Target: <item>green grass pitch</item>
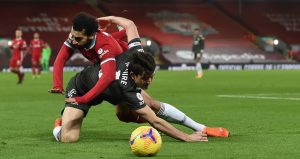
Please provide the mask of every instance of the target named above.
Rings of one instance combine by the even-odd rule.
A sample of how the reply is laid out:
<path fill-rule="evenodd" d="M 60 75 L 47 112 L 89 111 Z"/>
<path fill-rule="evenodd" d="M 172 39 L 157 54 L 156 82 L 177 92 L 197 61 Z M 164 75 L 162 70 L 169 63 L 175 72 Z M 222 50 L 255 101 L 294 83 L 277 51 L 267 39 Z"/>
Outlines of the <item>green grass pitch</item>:
<path fill-rule="evenodd" d="M 278 70 L 274 71 L 206 71 L 203 79 L 195 79 L 194 71 L 158 71 L 153 82 L 148 91 L 153 97 L 176 106 L 196 121 L 211 126 L 222 126 L 228 128 L 232 135 L 228 138 L 209 138 L 209 142 L 185 143 L 171 138 L 165 135 L 162 136 L 163 144 L 161 150 L 155 158 L 201 159 L 199 158 L 213 159 L 278 158 L 300 158 L 300 71 L 289 71 Z M 64 104 L 62 95 L 55 95 L 47 93 L 52 83 L 52 74 L 43 74 L 41 79 L 31 80 L 31 74 L 27 73 L 23 85 L 16 85 L 17 77 L 9 73 L 0 73 L 0 159 L 71 159 L 132 158 L 136 158 L 130 151 L 128 142 L 131 132 L 140 125 L 132 123 L 122 123 L 115 117 L 115 108 L 106 102 L 91 109 L 83 124 L 80 141 L 73 144 L 62 144 L 55 141 L 52 136 L 53 122 L 59 115 Z M 67 82 L 75 72 L 66 72 L 64 77 L 66 86 Z M 176 125 L 176 127 L 188 133 L 192 133 L 192 130 Z"/>

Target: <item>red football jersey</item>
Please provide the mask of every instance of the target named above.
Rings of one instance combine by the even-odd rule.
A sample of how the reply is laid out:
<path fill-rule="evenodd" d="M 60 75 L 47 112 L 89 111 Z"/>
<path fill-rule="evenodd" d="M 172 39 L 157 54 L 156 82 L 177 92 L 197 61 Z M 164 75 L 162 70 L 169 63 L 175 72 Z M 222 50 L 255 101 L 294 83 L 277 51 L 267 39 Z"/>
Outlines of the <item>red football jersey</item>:
<path fill-rule="evenodd" d="M 13 52 L 12 55 L 12 59 L 16 59 L 21 60 L 23 59 L 23 52 L 26 48 L 27 46 L 26 41 L 20 38 L 21 39 L 16 39 L 16 38 L 12 40 L 12 44 L 11 47 Z"/>
<path fill-rule="evenodd" d="M 102 32 L 99 30 L 96 34 L 94 38 L 88 45 L 83 47 L 76 44 L 72 39 L 70 34 L 69 38 L 65 41 L 58 54 L 54 63 L 53 82 L 53 88 L 58 88 L 63 90 L 63 68 L 65 63 L 71 56 L 74 52 L 75 49 L 78 49 L 82 54 L 85 57 L 90 61 L 94 63 L 98 63 L 100 64 L 103 75 L 94 87 L 88 93 L 81 97 L 77 97 L 76 100 L 79 103 L 86 103 L 91 100 L 103 91 L 115 78 L 115 72 L 116 68 L 115 57 L 125 51 L 120 45 L 118 41 L 110 35 L 108 33 Z"/>
<path fill-rule="evenodd" d="M 41 55 L 42 49 L 44 46 L 44 41 L 40 39 L 33 39 L 32 41 L 31 39 L 30 45 L 31 51 L 32 49 L 32 57 L 38 56 L 39 58 Z"/>

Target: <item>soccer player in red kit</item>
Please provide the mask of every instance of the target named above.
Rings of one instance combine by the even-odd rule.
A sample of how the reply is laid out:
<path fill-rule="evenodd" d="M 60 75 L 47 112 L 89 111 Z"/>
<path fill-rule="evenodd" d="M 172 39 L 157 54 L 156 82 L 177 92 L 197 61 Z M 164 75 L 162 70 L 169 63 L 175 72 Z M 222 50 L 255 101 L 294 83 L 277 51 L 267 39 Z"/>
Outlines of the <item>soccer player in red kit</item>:
<path fill-rule="evenodd" d="M 21 70 L 22 63 L 24 56 L 24 54 L 23 54 L 27 47 L 26 42 L 26 41 L 22 39 L 22 31 L 20 30 L 16 30 L 15 35 L 16 36 L 15 39 L 12 40 L 11 48 L 12 50 L 12 56 L 10 60 L 9 67 L 11 72 L 17 74 L 18 78 L 18 80 L 17 84 L 21 84 L 23 82 L 24 76 L 25 75 Z"/>
<path fill-rule="evenodd" d="M 32 79 L 35 79 L 36 77 L 40 78 L 41 72 L 41 56 L 42 48 L 43 48 L 45 44 L 43 40 L 41 40 L 39 35 L 38 33 L 34 33 L 33 38 L 30 43 L 29 50 L 31 50 L 32 56 L 31 61 L 32 59 Z"/>
<path fill-rule="evenodd" d="M 117 32 L 112 36 L 107 33 L 100 30 L 96 18 L 92 16 L 85 13 L 79 13 L 74 17 L 72 29 L 67 40 L 63 44 L 58 54 L 54 63 L 53 78 L 53 87 L 48 91 L 51 93 L 60 93 L 64 94 L 63 83 L 63 68 L 65 63 L 71 56 L 75 50 L 79 50 L 85 58 L 94 63 L 100 64 L 102 77 L 101 77 L 93 88 L 84 95 L 76 98 L 76 102 L 82 104 L 87 103 L 93 99 L 107 88 L 111 82 L 115 80 L 116 76 L 116 67 L 115 56 L 120 54 L 127 49 L 127 45 L 125 48 L 123 41 L 118 40 L 122 37 L 126 35 L 125 30 Z"/>

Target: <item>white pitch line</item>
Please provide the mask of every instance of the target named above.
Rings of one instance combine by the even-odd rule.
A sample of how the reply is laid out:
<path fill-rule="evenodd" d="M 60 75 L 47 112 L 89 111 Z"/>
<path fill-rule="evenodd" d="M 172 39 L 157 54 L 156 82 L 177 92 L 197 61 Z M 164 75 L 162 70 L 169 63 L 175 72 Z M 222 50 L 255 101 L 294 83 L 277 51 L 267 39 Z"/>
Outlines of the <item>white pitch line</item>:
<path fill-rule="evenodd" d="M 217 97 L 230 98 L 241 98 L 256 99 L 264 99 L 279 100 L 294 100 L 298 101 L 299 100 L 300 102 L 300 98 L 292 98 L 276 97 L 271 97 L 257 96 L 241 95 L 217 95 Z"/>

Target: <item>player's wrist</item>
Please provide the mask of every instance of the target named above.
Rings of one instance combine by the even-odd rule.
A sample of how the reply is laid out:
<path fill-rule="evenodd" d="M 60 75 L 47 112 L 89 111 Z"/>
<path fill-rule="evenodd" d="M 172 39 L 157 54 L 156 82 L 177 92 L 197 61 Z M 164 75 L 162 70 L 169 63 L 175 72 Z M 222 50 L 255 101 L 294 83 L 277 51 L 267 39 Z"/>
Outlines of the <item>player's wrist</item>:
<path fill-rule="evenodd" d="M 87 103 L 87 102 L 84 97 L 74 97 L 75 101 L 79 104 L 83 104 Z"/>
<path fill-rule="evenodd" d="M 63 92 L 64 90 L 62 87 L 58 86 L 53 86 L 52 90 L 53 89 L 59 90 Z"/>

